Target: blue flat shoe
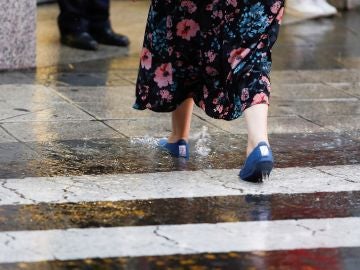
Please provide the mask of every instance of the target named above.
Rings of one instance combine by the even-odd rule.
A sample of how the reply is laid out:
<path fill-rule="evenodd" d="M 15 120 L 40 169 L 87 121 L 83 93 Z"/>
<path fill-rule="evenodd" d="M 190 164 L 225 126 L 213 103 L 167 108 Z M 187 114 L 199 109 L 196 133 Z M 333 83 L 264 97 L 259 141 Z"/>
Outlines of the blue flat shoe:
<path fill-rule="evenodd" d="M 175 143 L 168 143 L 168 140 L 166 139 L 161 139 L 159 142 L 159 146 L 163 149 L 170 153 L 172 155 L 176 157 L 182 157 L 188 159 L 189 159 L 189 145 L 186 141 L 181 139 Z"/>
<path fill-rule="evenodd" d="M 240 171 L 239 175 L 242 180 L 252 182 L 261 182 L 269 177 L 270 173 L 273 168 L 274 161 L 271 149 L 266 142 L 260 142 L 254 149 L 247 158 L 243 167 Z"/>

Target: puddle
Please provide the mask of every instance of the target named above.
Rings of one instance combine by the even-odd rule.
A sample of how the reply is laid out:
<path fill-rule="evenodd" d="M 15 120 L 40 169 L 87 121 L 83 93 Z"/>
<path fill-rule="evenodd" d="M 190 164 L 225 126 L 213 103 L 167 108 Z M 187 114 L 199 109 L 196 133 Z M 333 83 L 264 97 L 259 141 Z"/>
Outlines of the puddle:
<path fill-rule="evenodd" d="M 157 147 L 159 139 L 149 136 L 130 138 L 103 139 L 56 141 L 39 143 L 30 141 L 25 148 L 21 143 L 4 143 L 0 146 L 7 151 L 2 152 L 0 163 L 0 178 L 20 178 L 30 176 L 41 176 L 99 174 L 134 173 L 143 173 L 162 172 L 178 170 L 229 169 L 238 169 L 244 163 L 247 135 L 216 134 L 210 134 L 205 127 L 201 132 L 192 136 L 190 140 L 190 160 L 173 158 L 171 155 Z M 352 140 L 349 136 L 343 134 L 327 133 L 315 134 L 273 134 L 269 136 L 275 157 L 276 167 L 280 168 L 289 167 L 307 167 L 329 165 L 335 165 L 356 164 L 360 163 L 360 142 Z"/>

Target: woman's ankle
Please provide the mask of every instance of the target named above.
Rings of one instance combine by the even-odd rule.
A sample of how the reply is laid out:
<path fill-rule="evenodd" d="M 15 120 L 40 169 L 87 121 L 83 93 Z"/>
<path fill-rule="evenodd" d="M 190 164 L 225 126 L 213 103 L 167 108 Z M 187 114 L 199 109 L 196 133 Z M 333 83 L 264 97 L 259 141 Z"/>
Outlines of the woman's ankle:
<path fill-rule="evenodd" d="M 168 142 L 171 143 L 175 143 L 179 141 L 180 140 L 185 140 L 187 143 L 189 140 L 189 138 L 184 136 L 180 136 L 176 134 L 170 134 L 168 137 Z"/>
<path fill-rule="evenodd" d="M 252 140 L 248 139 L 247 149 L 246 156 L 249 156 L 252 151 L 257 147 L 260 142 L 265 142 L 270 146 L 268 138 L 259 138 L 255 140 Z"/>

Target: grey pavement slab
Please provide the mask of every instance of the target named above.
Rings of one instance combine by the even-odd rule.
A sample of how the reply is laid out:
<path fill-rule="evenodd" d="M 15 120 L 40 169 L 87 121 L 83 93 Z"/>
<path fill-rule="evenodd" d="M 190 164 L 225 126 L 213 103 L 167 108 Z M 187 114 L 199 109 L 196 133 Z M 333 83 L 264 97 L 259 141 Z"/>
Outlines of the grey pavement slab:
<path fill-rule="evenodd" d="M 327 83 L 343 83 L 356 82 L 360 82 L 360 70 L 358 69 L 332 69 L 334 70 L 327 69 L 329 70 L 326 69 L 317 71 L 309 70 L 301 70 L 301 72 L 297 73 L 299 75 L 299 79 L 304 83 L 318 83 L 322 82 Z"/>
<path fill-rule="evenodd" d="M 126 86 L 110 87 L 86 87 L 72 88 L 74 87 L 66 88 L 62 87 L 57 89 L 60 93 L 68 98 L 85 110 L 101 119 L 131 119 L 146 118 L 154 116 L 156 115 L 148 110 L 144 111 L 139 111 L 132 108 L 135 100 L 135 87 L 131 84 Z"/>
<path fill-rule="evenodd" d="M 152 117 L 136 119 L 118 120 L 107 120 L 106 123 L 120 132 L 130 137 L 144 136 L 159 137 L 167 137 L 171 132 L 171 119 L 170 115 L 164 115 L 161 117 Z M 213 134 L 224 133 L 224 131 L 216 127 L 209 122 L 202 120 L 195 116 L 194 115 L 191 125 L 192 134 L 196 134 L 201 133 L 204 129 Z"/>
<path fill-rule="evenodd" d="M 72 86 L 68 87 L 57 87 L 56 90 L 57 91 L 70 99 L 75 102 L 79 102 L 83 103 L 90 102 L 97 103 L 95 102 L 102 103 L 107 103 L 111 101 L 113 104 L 117 104 L 121 105 L 123 100 L 127 100 L 132 98 L 134 101 L 135 93 L 135 85 L 127 85 L 125 86 L 111 86 L 89 87 L 76 87 Z"/>
<path fill-rule="evenodd" d="M 52 104 L 64 102 L 64 100 L 55 93 L 52 89 L 42 85 L 32 84 L 8 84 L 6 85 L 0 85 L 0 99 L 12 106 L 26 109 L 30 111 L 33 109 L 40 109 Z"/>
<path fill-rule="evenodd" d="M 291 70 L 273 70 L 270 74 L 272 84 L 278 85 L 281 84 L 291 84 L 302 83 L 307 82 L 302 79 L 301 73 L 303 71 Z M 276 87 L 272 87 L 275 88 L 273 91 L 276 91 Z"/>
<path fill-rule="evenodd" d="M 92 139 L 121 138 L 123 136 L 100 121 L 77 121 L 55 122 L 47 121 L 49 122 L 21 122 L 3 123 L 2 126 L 14 136 L 18 139 L 24 142 L 36 141 L 37 142 L 64 140 L 74 140 L 78 139 L 83 140 Z M 1 139 L 1 129 L 0 131 L 0 141 Z"/>
<path fill-rule="evenodd" d="M 11 136 L 4 130 L 2 125 L 0 125 L 0 143 L 19 142 L 15 139 L 15 138 Z"/>
<path fill-rule="evenodd" d="M 120 119 L 140 119 L 154 117 L 156 114 L 148 110 L 144 111 L 135 110 L 132 107 L 134 100 L 135 99 L 126 97 L 120 102 L 116 102 L 116 99 L 103 102 L 83 102 L 77 103 L 81 108 L 103 120 Z M 156 116 L 160 118 L 166 117 L 164 113 L 163 116 Z"/>
<path fill-rule="evenodd" d="M 281 117 L 268 117 L 268 133 L 271 134 L 301 133 L 325 132 L 327 130 L 320 126 L 310 122 L 297 116 L 285 116 Z M 211 123 L 217 127 L 232 134 L 247 134 L 246 124 L 245 120 L 242 116 L 241 118 L 230 122 L 226 121 L 221 121 L 213 119 L 206 120 Z"/>
<path fill-rule="evenodd" d="M 344 13 L 337 17 L 313 20 L 291 25 L 283 25 L 281 29 L 278 41 L 273 50 L 274 69 L 284 70 L 289 69 L 337 69 L 346 67 L 350 67 L 345 60 L 359 57 L 360 53 L 359 47 L 353 45 L 359 43 L 360 36 L 356 27 L 358 20 L 358 10 Z"/>
<path fill-rule="evenodd" d="M 58 121 L 81 120 L 93 120 L 94 118 L 77 107 L 71 104 L 63 102 L 65 103 L 57 103 L 49 106 L 43 107 L 45 106 L 40 105 L 41 109 L 38 109 L 30 113 L 20 115 L 15 117 L 9 118 L 2 120 L 3 123 L 7 122 L 18 122 L 41 121 Z"/>
<path fill-rule="evenodd" d="M 295 70 L 300 69 L 300 70 L 309 69 L 317 70 L 322 69 L 325 65 L 334 69 L 340 69 L 344 67 L 335 57 L 329 57 L 328 53 L 320 51 L 318 52 L 309 50 L 308 48 L 300 47 L 295 48 L 299 51 L 294 52 L 294 47 L 281 47 L 277 48 L 274 48 L 274 55 L 272 58 L 273 62 L 272 66 L 274 70 L 278 70 L 291 69 Z M 305 58 L 300 56 L 305 55 Z"/>
<path fill-rule="evenodd" d="M 344 179 L 350 183 L 360 183 L 360 168 L 356 166 L 348 166 L 344 165 L 346 166 L 332 166 L 330 167 L 326 166 L 322 166 L 315 168 L 318 170 L 322 172 L 324 172 L 332 176 L 339 177 Z"/>
<path fill-rule="evenodd" d="M 278 102 L 279 106 L 288 106 L 290 111 L 297 115 L 301 116 L 314 121 L 319 117 L 325 116 L 348 115 L 349 117 L 360 114 L 360 101 L 356 98 L 340 99 L 339 101 L 335 99 L 331 100 L 320 100 L 296 101 L 296 99 L 293 103 L 283 102 Z"/>
<path fill-rule="evenodd" d="M 80 73 L 75 71 L 72 72 L 54 73 L 50 79 L 55 80 L 65 85 L 72 86 L 106 86 L 110 84 L 123 85 L 128 85 L 129 83 L 125 80 L 120 78 L 120 77 L 113 74 L 109 74 L 105 72 L 93 72 L 83 73 L 85 72 Z M 45 78 L 48 79 L 50 78 Z"/>
<path fill-rule="evenodd" d="M 138 71 L 137 73 L 137 68 L 132 70 L 131 69 L 129 70 L 125 70 L 120 74 L 119 74 L 121 78 L 122 78 L 134 84 L 136 83 L 137 79 Z"/>
<path fill-rule="evenodd" d="M 323 83 L 279 83 L 277 84 L 273 84 L 273 89 L 271 92 L 271 97 L 272 101 L 277 100 L 284 100 L 295 101 L 300 99 L 303 100 L 332 99 L 340 99 L 344 98 L 346 99 L 352 97 L 351 93 L 347 93 L 346 89 L 339 89 L 332 87 L 327 84 Z M 360 94 L 360 86 L 359 88 L 359 96 Z"/>
<path fill-rule="evenodd" d="M 34 76 L 31 76 L 31 72 L 29 76 L 29 74 L 22 72 L 15 71 L 11 72 L 7 72 L 3 71 L 5 72 L 0 72 L 0 85 L 7 84 L 31 84 L 35 82 Z"/>
<path fill-rule="evenodd" d="M 341 90 L 349 94 L 357 97 L 360 98 L 360 82 L 358 81 L 354 82 L 341 82 L 335 83 L 337 82 L 331 83 L 326 83 L 331 87 Z"/>
<path fill-rule="evenodd" d="M 6 168 L 7 166 L 3 165 L 5 164 L 9 164 L 13 165 L 22 164 L 25 162 L 28 162 L 33 160 L 39 157 L 38 153 L 37 153 L 32 149 L 24 144 L 19 142 L 3 142 L 5 143 L 0 143 L 0 154 L 1 152 L 0 158 L 1 168 L 2 174 Z M 17 164 L 12 164 L 15 162 Z"/>
<path fill-rule="evenodd" d="M 5 119 L 9 119 L 15 117 L 31 113 L 29 110 L 24 108 L 13 106 L 10 104 L 6 103 L 6 101 L 4 100 L 0 100 L 0 121 L 4 121 Z"/>
<path fill-rule="evenodd" d="M 324 127 L 324 128 L 332 130 L 336 132 L 347 131 L 345 132 L 360 130 L 360 115 L 350 115 L 345 116 L 317 116 L 314 120 L 314 122 Z"/>
<path fill-rule="evenodd" d="M 55 69 L 49 68 L 40 68 L 37 70 L 35 82 L 41 84 L 50 86 L 54 88 L 69 87 L 90 87 L 113 86 L 124 86 L 132 84 L 119 76 L 124 72 L 121 70 L 112 70 L 108 68 L 106 60 L 101 60 L 100 64 L 96 62 L 97 63 L 88 62 L 79 64 L 75 66 L 71 65 L 71 68 L 66 67 L 68 66 L 63 67 L 60 71 Z M 96 64 L 96 67 L 92 67 L 92 66 Z"/>

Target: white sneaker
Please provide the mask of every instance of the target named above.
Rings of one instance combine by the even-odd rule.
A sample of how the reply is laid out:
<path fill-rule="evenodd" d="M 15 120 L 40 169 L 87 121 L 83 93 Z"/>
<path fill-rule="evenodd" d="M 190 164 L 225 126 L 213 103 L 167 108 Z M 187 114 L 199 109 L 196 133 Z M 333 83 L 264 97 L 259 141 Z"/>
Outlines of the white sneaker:
<path fill-rule="evenodd" d="M 286 7 L 286 12 L 296 16 L 302 17 L 315 16 L 321 15 L 324 13 L 323 9 L 318 6 L 319 5 L 314 4 L 313 0 L 287 0 Z"/>
<path fill-rule="evenodd" d="M 333 6 L 329 4 L 326 0 L 313 0 L 314 4 L 321 8 L 324 12 L 325 14 L 323 15 L 328 16 L 337 14 L 337 9 Z"/>

